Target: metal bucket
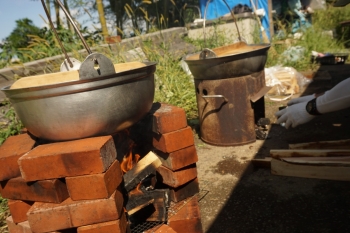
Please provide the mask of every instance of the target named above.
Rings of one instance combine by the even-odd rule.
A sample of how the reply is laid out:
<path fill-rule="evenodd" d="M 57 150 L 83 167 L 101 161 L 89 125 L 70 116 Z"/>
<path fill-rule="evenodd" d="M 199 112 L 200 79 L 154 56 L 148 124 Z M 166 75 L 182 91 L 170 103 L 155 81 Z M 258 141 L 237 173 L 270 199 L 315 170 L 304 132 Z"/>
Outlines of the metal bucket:
<path fill-rule="evenodd" d="M 233 146 L 242 145 L 255 142 L 256 138 L 255 129 L 255 122 L 260 118 L 265 117 L 264 104 L 264 98 L 262 97 L 256 102 L 251 101 L 251 97 L 255 95 L 265 86 L 265 80 L 264 69 L 263 71 L 240 77 L 216 80 L 203 80 L 195 79 L 196 97 L 200 123 L 200 136 L 203 141 L 210 144 L 221 146 Z"/>
<path fill-rule="evenodd" d="M 255 142 L 256 138 L 255 127 L 255 123 L 261 118 L 265 117 L 264 95 L 265 83 L 264 69 L 267 58 L 267 54 L 270 44 L 248 45 L 242 41 L 239 33 L 237 24 L 232 10 L 229 8 L 236 25 L 240 42 L 225 46 L 212 49 L 204 49 L 201 53 L 189 55 L 184 59 L 194 77 L 195 83 L 198 112 L 200 123 L 201 139 L 210 144 L 221 146 L 236 146 Z M 205 15 L 204 17 L 204 41 L 205 39 Z M 226 4 L 229 7 L 225 0 L 223 0 Z"/>

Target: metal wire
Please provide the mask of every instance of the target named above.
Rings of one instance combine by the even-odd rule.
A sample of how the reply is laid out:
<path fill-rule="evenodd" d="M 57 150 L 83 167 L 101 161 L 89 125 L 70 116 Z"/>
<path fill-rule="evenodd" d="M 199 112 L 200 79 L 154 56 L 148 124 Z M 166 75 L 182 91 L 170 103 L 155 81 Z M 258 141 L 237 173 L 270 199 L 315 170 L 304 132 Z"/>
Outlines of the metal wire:
<path fill-rule="evenodd" d="M 48 19 L 50 24 L 51 29 L 52 29 L 57 40 L 65 56 L 65 57 L 69 64 L 71 68 L 73 67 L 73 63 L 71 61 L 60 39 L 53 23 L 51 19 L 50 15 L 46 6 L 44 2 L 44 0 L 41 0 L 42 4 Z M 76 32 L 79 36 L 86 50 L 87 50 L 88 54 L 92 54 L 92 52 L 85 40 L 74 21 L 60 0 L 55 0 L 61 8 L 67 17 L 74 28 Z"/>
<path fill-rule="evenodd" d="M 182 201 L 178 202 L 177 203 L 173 202 L 170 203 L 170 207 L 168 209 L 168 219 L 170 218 L 180 211 L 190 200 L 196 196 L 198 197 L 198 202 L 204 198 L 208 193 L 210 191 L 204 190 L 199 190 L 201 191 L 197 194 Z M 139 224 L 132 228 L 131 229 L 131 233 L 142 233 L 145 231 L 156 231 L 161 225 L 166 224 L 166 222 L 160 221 L 154 222 L 146 221 Z"/>
<path fill-rule="evenodd" d="M 41 0 L 43 7 L 49 21 L 50 25 L 50 27 L 51 27 L 58 42 L 65 56 L 65 57 L 69 64 L 72 69 L 73 65 L 73 64 L 69 58 L 69 57 L 60 39 L 59 38 L 58 34 L 51 19 L 50 15 L 46 6 L 44 2 L 44 0 Z"/>
<path fill-rule="evenodd" d="M 142 223 L 141 223 L 137 225 L 133 228 L 131 229 L 131 233 L 143 233 L 145 231 L 153 229 L 154 231 L 160 227 L 161 225 L 165 223 L 166 222 L 151 222 L 147 221 Z"/>

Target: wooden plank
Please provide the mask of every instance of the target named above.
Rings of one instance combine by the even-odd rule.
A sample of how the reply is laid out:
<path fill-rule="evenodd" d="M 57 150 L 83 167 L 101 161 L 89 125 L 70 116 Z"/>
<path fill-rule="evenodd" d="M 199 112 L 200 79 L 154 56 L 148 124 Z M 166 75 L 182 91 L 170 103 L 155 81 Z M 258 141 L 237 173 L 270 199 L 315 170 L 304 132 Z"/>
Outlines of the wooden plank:
<path fill-rule="evenodd" d="M 326 149 L 322 150 L 318 149 L 283 149 L 281 150 L 270 150 L 270 156 L 274 158 L 296 157 L 322 157 L 331 156 L 335 157 L 340 156 L 350 156 L 350 150 L 344 149 Z"/>
<path fill-rule="evenodd" d="M 146 156 L 139 161 L 136 165 L 123 176 L 124 180 L 124 184 L 126 191 L 130 191 L 134 188 L 144 179 L 151 174 L 155 173 L 157 168 L 162 164 L 161 160 L 159 159 L 157 155 L 152 152 L 149 152 Z"/>
<path fill-rule="evenodd" d="M 342 157 L 294 157 L 282 158 L 282 161 L 285 161 L 290 163 L 301 164 L 320 165 L 342 166 L 350 166 L 350 156 L 344 156 Z"/>
<path fill-rule="evenodd" d="M 286 176 L 295 177 L 309 178 L 320 179 L 333 180 L 346 181 L 350 181 L 350 167 L 330 166 L 318 166 L 293 164 L 276 159 L 272 159 L 271 164 L 271 173 L 274 175 Z"/>
<path fill-rule="evenodd" d="M 346 139 L 344 140 L 326 141 L 320 141 L 304 143 L 289 144 L 289 148 L 292 149 L 350 149 L 350 139 Z"/>
<path fill-rule="evenodd" d="M 128 214 L 131 215 L 132 213 L 132 221 L 138 222 L 149 221 L 167 221 L 168 216 L 167 209 L 170 205 L 169 194 L 169 189 L 157 189 L 153 190 L 144 192 L 144 194 L 141 193 L 134 195 L 128 197 L 134 199 L 131 203 L 127 202 L 127 208 L 133 205 L 138 202 L 143 202 L 136 199 L 143 199 L 152 198 L 153 201 L 147 205 L 148 201 L 146 200 L 143 205 L 128 210 Z M 146 198 L 142 196 L 147 196 Z"/>
<path fill-rule="evenodd" d="M 272 158 L 270 157 L 265 157 L 267 158 L 259 159 L 252 159 L 251 161 L 254 166 L 260 168 L 271 168 L 271 162 Z"/>
<path fill-rule="evenodd" d="M 152 199 L 132 209 L 127 211 L 128 214 L 131 215 L 132 215 L 141 209 L 149 205 L 150 203 L 151 205 L 154 201 L 154 199 Z"/>

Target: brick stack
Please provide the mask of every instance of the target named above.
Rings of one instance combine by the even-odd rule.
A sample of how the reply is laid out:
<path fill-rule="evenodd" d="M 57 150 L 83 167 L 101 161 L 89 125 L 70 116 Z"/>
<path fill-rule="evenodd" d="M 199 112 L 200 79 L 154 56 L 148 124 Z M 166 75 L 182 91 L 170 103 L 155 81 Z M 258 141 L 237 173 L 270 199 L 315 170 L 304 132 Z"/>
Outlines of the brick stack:
<path fill-rule="evenodd" d="M 162 165 L 157 170 L 159 181 L 170 190 L 170 199 L 174 202 L 189 200 L 177 213 L 168 219 L 168 226 L 175 232 L 197 233 L 202 232 L 202 228 L 199 208 L 198 203 L 198 199 L 194 196 L 199 192 L 199 188 L 196 163 L 198 158 L 194 144 L 194 139 L 192 129 L 188 126 L 185 111 L 181 108 L 166 104 L 162 104 L 159 108 L 154 111 L 152 119 L 153 145 L 155 152 L 162 161 Z M 162 232 L 163 227 L 154 232 Z M 169 230 L 167 232 L 173 232 Z"/>
<path fill-rule="evenodd" d="M 116 150 L 112 136 L 99 137 L 63 142 L 54 143 L 35 146 L 35 141 L 27 134 L 9 137 L 0 148 L 0 193 L 3 198 L 7 198 L 11 216 L 6 219 L 10 233 L 25 232 L 76 232 L 83 233 L 120 232 L 125 233 L 128 229 L 126 217 L 123 208 L 123 197 L 120 186 L 122 179 L 122 175 L 119 163 L 116 159 Z"/>
<path fill-rule="evenodd" d="M 115 136 L 104 136 L 71 141 L 37 145 L 35 140 L 26 133 L 8 138 L 0 148 L 0 193 L 2 197 L 7 198 L 11 215 L 7 220 L 8 228 L 10 233 L 53 232 L 107 233 L 126 232 L 130 231 L 123 208 L 122 179 L 122 172 L 118 161 L 123 154 L 118 151 L 119 157 L 117 161 L 117 152 L 120 148 L 116 141 Z M 143 142 L 148 145 L 147 151 L 154 150 L 162 162 L 162 166 L 157 169 L 157 185 L 170 190 L 170 200 L 174 203 L 180 203 L 182 207 L 179 211 L 170 215 L 166 224 L 148 232 L 174 232 L 201 233 L 202 229 L 198 201 L 196 195 L 199 191 L 196 163 L 198 160 L 192 130 L 188 125 L 184 109 L 166 104 L 154 103 L 152 110 L 143 120 L 133 126 L 130 130 L 137 129 L 141 140 L 138 144 Z M 123 142 L 124 148 L 128 144 Z M 151 129 L 145 131 L 145 127 Z"/>

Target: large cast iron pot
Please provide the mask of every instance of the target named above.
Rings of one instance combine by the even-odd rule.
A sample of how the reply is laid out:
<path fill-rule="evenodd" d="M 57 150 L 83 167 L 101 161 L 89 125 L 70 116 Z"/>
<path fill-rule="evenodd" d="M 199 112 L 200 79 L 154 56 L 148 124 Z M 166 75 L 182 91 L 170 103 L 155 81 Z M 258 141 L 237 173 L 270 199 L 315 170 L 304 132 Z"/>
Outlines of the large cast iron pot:
<path fill-rule="evenodd" d="M 144 62 L 145 66 L 101 77 L 32 87 L 13 89 L 8 86 L 2 89 L 12 104 L 18 116 L 30 133 L 39 138 L 54 141 L 61 141 L 77 139 L 95 136 L 109 135 L 129 127 L 141 119 L 151 108 L 154 97 L 154 74 L 156 67 L 155 62 Z"/>

